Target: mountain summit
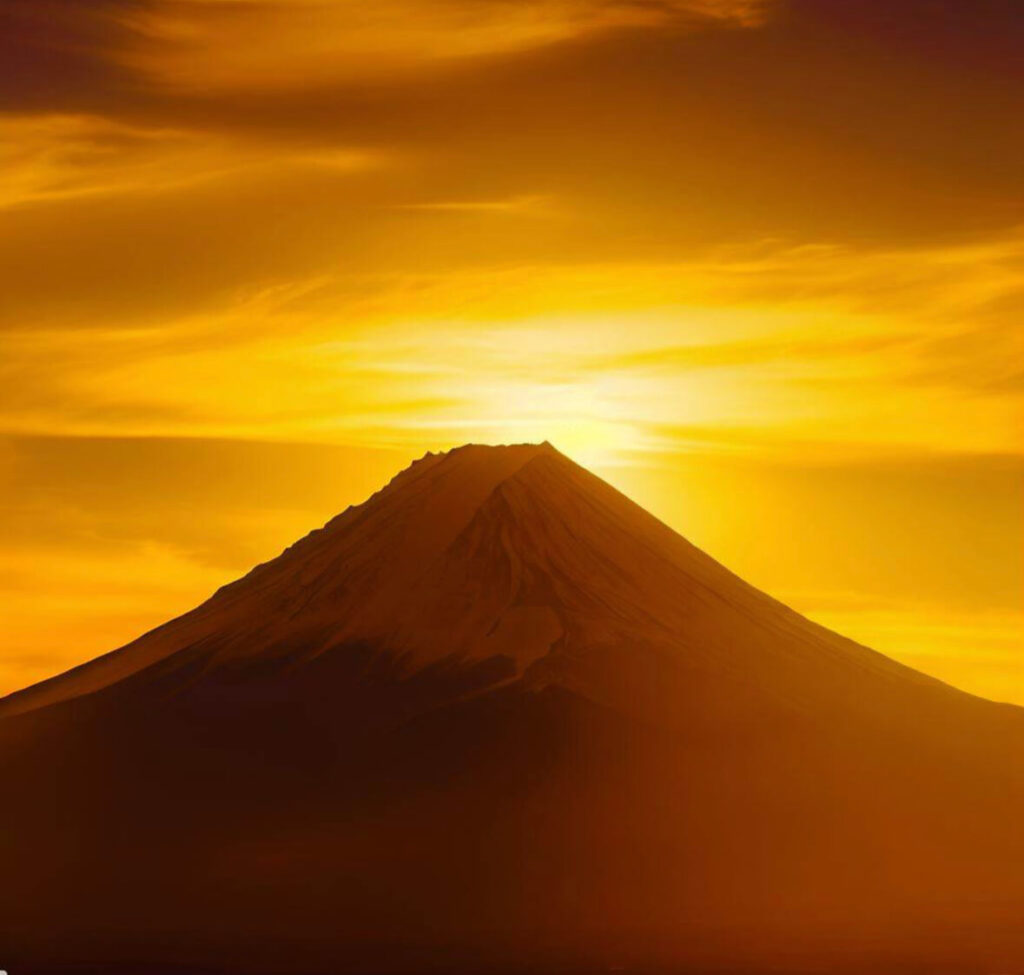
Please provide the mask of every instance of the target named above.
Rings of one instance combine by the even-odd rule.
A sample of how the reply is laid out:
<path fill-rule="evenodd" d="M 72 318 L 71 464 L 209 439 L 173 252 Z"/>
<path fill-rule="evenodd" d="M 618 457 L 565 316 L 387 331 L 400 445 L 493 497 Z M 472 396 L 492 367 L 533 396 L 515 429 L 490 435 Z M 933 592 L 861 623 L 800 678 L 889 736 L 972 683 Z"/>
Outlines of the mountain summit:
<path fill-rule="evenodd" d="M 617 688 L 641 671 L 658 668 L 657 685 L 663 685 L 666 668 L 711 674 L 764 696 L 820 704 L 837 694 L 851 699 L 867 679 L 876 693 L 888 682 L 939 685 L 877 654 L 835 636 L 753 589 L 612 488 L 545 443 L 493 447 L 470 445 L 419 459 L 363 504 L 351 508 L 188 614 L 157 629 L 124 648 L 5 700 L 0 714 L 21 711 L 92 693 L 135 675 L 157 674 L 164 684 L 177 669 L 186 668 L 190 685 L 274 670 L 293 673 L 348 645 L 374 646 L 378 663 L 405 677 L 434 664 L 460 669 L 485 664 L 492 675 L 508 679 L 529 675 L 532 684 L 583 680 L 594 665 L 618 668 L 612 679 Z"/>
<path fill-rule="evenodd" d="M 984 971 L 1024 964 L 1024 839 L 1024 711 L 970 697 L 826 630 L 751 587 L 602 481 L 546 444 L 493 447 L 470 445 L 419 459 L 379 491 L 181 617 L 104 657 L 0 701 L 0 772 L 6 785 L 0 845 L 0 943 L 10 970 L 58 970 L 71 965 L 112 970 L 468 971 L 608 967 L 685 970 L 802 968 Z"/>

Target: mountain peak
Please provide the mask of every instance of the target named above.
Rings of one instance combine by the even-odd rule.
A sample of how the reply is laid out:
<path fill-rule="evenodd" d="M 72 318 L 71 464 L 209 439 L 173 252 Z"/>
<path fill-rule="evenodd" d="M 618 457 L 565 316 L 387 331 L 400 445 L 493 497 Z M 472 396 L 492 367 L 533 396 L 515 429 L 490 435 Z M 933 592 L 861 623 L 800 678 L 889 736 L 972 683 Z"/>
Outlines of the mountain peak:
<path fill-rule="evenodd" d="M 469 445 L 419 459 L 377 492 L 191 611 L 113 653 L 0 702 L 0 837 L 0 873 L 16 879 L 0 892 L 0 916 L 31 950 L 54 944 L 63 962 L 19 969 L 132 971 L 139 945 L 156 945 L 148 967 L 177 972 L 184 958 L 211 972 L 588 971 L 618 963 L 637 971 L 894 971 L 891 959 L 944 957 L 907 968 L 977 974 L 1022 958 L 1024 713 L 971 698 L 823 629 L 750 586 L 610 486 L 546 444 Z M 976 965 L 947 966 L 951 931 L 969 921 L 963 943 L 1002 946 Z M 871 946 L 862 958 L 843 954 L 859 939 Z M 758 940 L 779 956 L 746 953 Z"/>
<path fill-rule="evenodd" d="M 525 442 L 502 444 L 490 444 L 470 442 L 436 453 L 429 452 L 409 467 L 425 461 L 433 460 L 438 463 L 452 465 L 457 464 L 467 470 L 471 465 L 482 474 L 487 470 L 502 472 L 513 470 L 537 458 L 546 456 L 560 458 L 567 463 L 574 463 L 546 440 L 539 443 Z"/>
<path fill-rule="evenodd" d="M 466 452 L 482 454 L 509 451 L 537 453 L 544 452 L 558 452 L 548 440 L 538 442 L 531 442 L 527 441 L 495 444 L 474 442 L 470 441 L 439 453 L 446 456 Z"/>
<path fill-rule="evenodd" d="M 883 677 L 941 686 L 812 623 L 748 585 L 592 473 L 569 460 L 546 441 L 540 444 L 466 445 L 418 459 L 375 494 L 220 591 L 200 607 L 111 654 L 6 700 L 0 712 L 31 708 L 97 691 L 153 668 L 194 670 L 198 652 L 204 678 L 304 666 L 318 657 L 344 655 L 353 647 L 365 647 L 407 676 L 435 666 L 475 667 L 486 662 L 505 677 L 588 687 L 591 694 L 613 701 L 640 673 L 665 671 L 642 692 L 651 712 L 670 710 L 673 681 L 694 685 L 714 674 L 729 681 L 760 685 L 759 693 L 799 702 L 848 693 L 849 683 Z"/>
<path fill-rule="evenodd" d="M 369 641 L 381 644 L 385 653 L 405 659 L 408 666 L 419 666 L 462 652 L 461 644 L 445 637 L 412 607 L 422 600 L 447 552 L 499 488 L 534 462 L 545 458 L 571 471 L 576 465 L 547 442 L 493 445 L 468 443 L 442 452 L 428 452 L 402 470 L 363 503 L 350 507 L 264 564 L 217 591 L 207 602 L 122 648 L 64 674 L 0 701 L 0 715 L 25 710 L 99 691 L 199 643 L 209 648 L 211 669 L 267 658 L 277 659 L 299 644 L 308 652 L 322 653 L 348 642 Z M 485 630 L 498 629 L 494 621 L 486 621 Z M 487 575 L 482 574 L 477 585 L 485 586 Z M 455 606 L 464 597 L 452 593 Z"/>
<path fill-rule="evenodd" d="M 573 463 L 546 440 L 540 443 L 483 444 L 470 442 L 441 451 L 428 451 L 396 474 L 387 485 L 358 507 L 362 507 L 393 487 L 404 489 L 412 480 L 433 468 L 450 471 L 457 469 L 474 480 L 486 481 L 495 478 L 497 483 L 537 457 L 544 456 L 559 457 L 567 463 Z"/>

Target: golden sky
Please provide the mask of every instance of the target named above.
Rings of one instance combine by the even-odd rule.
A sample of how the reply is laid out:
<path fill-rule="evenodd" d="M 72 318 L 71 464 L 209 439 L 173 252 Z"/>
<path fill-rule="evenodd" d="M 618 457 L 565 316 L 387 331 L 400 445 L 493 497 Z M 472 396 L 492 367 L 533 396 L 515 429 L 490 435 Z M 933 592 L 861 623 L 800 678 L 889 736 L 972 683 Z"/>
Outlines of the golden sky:
<path fill-rule="evenodd" d="M 821 622 L 973 692 L 1024 704 L 1024 75 L 1024 17 L 1001 0 L 260 0 L 7 0 L 0 12 L 0 541 L 0 694 L 112 648 L 191 605 L 376 487 L 417 455 L 464 441 L 547 440 L 600 473 L 746 578 Z"/>

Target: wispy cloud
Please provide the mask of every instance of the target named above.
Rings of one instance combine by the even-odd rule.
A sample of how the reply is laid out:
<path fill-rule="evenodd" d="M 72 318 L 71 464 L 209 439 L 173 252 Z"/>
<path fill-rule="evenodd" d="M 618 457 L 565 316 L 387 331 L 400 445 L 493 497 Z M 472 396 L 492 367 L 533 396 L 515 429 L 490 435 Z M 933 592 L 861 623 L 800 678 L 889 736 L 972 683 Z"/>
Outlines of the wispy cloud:
<path fill-rule="evenodd" d="M 552 429 L 563 431 L 575 448 L 612 454 L 706 447 L 760 451 L 824 449 L 835 455 L 875 450 L 1016 451 L 1024 396 L 1013 380 L 1023 341 L 1012 319 L 990 313 L 1024 290 L 1017 238 L 988 243 L 876 253 L 832 248 L 760 248 L 757 256 L 715 253 L 686 264 L 648 267 L 597 265 L 440 273 L 384 278 L 337 274 L 225 296 L 223 306 L 143 328 L 88 328 L 75 337 L 14 330 L 5 340 L 6 391 L 0 397 L 0 417 L 9 430 L 96 434 L 263 436 L 365 443 L 416 443 L 428 436 L 450 442 L 465 437 L 529 439 Z M 876 284 L 872 295 L 862 293 L 867 277 Z"/>
<path fill-rule="evenodd" d="M 389 76 L 397 72 L 422 70 L 439 63 L 534 48 L 614 29 L 668 26 L 699 26 L 702 22 L 751 27 L 764 22 L 768 0 L 482 0 L 380 0 L 371 6 L 331 0 L 247 4 L 228 0 L 189 0 L 183 4 L 150 0 L 124 19 L 147 38 L 166 42 L 158 47 L 148 43 L 124 55 L 126 62 L 165 83 L 187 88 L 308 84 L 316 80 Z"/>

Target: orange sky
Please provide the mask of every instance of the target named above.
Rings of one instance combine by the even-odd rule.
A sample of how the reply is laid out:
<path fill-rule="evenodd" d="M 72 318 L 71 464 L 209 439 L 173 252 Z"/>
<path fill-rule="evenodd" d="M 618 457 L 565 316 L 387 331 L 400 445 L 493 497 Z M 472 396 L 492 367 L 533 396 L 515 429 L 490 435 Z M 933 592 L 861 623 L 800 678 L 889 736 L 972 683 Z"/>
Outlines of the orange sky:
<path fill-rule="evenodd" d="M 1003 0 L 544 0 L 93 0 L 7 0 L 0 20 L 0 499 L 0 693 L 31 682 L 114 646 L 177 613 L 373 489 L 417 454 L 466 441 L 553 440 L 744 576 L 818 620 L 974 692 L 1024 703 L 1024 464 L 1020 432 L 1024 418 L 1024 71 L 1024 18 Z"/>

